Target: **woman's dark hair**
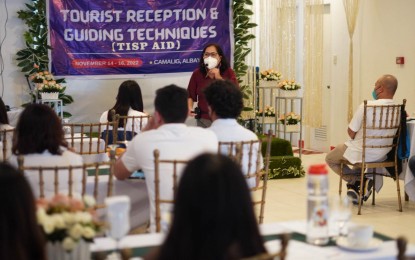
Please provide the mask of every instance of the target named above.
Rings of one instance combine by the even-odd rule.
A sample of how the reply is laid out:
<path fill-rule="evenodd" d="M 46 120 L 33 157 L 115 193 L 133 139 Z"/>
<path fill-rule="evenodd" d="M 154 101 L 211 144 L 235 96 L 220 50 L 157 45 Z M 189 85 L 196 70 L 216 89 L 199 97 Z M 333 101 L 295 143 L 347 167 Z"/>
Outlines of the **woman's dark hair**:
<path fill-rule="evenodd" d="M 0 214 L 0 259 L 27 260 L 34 259 L 38 259 L 42 260 L 46 259 L 45 248 L 45 240 L 36 218 L 36 213 L 35 199 L 29 184 L 23 174 L 16 169 L 9 165 L 4 163 L 0 163 L 0 199 L 2 202 Z"/>
<path fill-rule="evenodd" d="M 24 109 L 19 118 L 13 139 L 12 153 L 16 155 L 21 154 L 22 155 L 36 153 L 41 153 L 47 150 L 54 155 L 59 155 L 62 153 L 60 146 L 67 147 L 67 144 L 64 138 L 64 134 L 60 118 L 57 115 L 49 106 L 40 104 L 30 104 Z"/>
<path fill-rule="evenodd" d="M 0 124 L 9 124 L 9 122 L 7 114 L 7 110 L 5 105 L 1 97 L 0 98 Z"/>
<path fill-rule="evenodd" d="M 252 256 L 266 252 L 259 231 L 254 212 L 251 198 L 247 184 L 240 167 L 228 157 L 217 154 L 202 154 L 189 162 L 183 173 L 179 185 L 175 203 L 173 220 L 170 231 L 163 245 L 161 246 L 158 259 L 237 259 Z"/>
<path fill-rule="evenodd" d="M 204 61 L 204 54 L 207 48 L 213 46 L 215 47 L 219 56 L 221 56 L 220 66 L 219 69 L 221 74 L 225 72 L 229 67 L 229 64 L 222 49 L 218 44 L 214 43 L 208 43 L 204 48 L 201 54 L 200 60 L 199 63 L 199 68 L 203 75 L 206 76 L 207 72 L 206 67 Z"/>
<path fill-rule="evenodd" d="M 119 87 L 115 105 L 111 109 L 115 109 L 115 114 L 119 114 L 121 116 L 127 116 L 130 108 L 138 111 L 143 112 L 143 103 L 141 89 L 139 85 L 136 81 L 132 80 L 128 80 L 121 83 L 120 87 Z M 112 117 L 111 113 L 108 113 L 107 120 L 112 122 Z M 119 127 L 123 127 L 124 120 L 120 120 Z"/>

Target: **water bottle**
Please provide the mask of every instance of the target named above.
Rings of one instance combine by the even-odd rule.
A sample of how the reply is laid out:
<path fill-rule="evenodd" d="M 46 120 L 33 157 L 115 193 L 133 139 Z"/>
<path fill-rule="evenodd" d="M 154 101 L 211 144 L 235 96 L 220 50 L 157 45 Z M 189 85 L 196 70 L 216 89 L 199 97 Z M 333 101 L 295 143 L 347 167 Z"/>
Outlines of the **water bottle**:
<path fill-rule="evenodd" d="M 306 242 L 315 245 L 323 245 L 327 244 L 329 240 L 328 229 L 328 216 L 329 212 L 328 205 L 328 178 L 327 174 L 328 172 L 325 164 L 318 165 L 311 165 L 308 170 L 307 187 L 308 194 L 307 203 L 307 227 Z"/>

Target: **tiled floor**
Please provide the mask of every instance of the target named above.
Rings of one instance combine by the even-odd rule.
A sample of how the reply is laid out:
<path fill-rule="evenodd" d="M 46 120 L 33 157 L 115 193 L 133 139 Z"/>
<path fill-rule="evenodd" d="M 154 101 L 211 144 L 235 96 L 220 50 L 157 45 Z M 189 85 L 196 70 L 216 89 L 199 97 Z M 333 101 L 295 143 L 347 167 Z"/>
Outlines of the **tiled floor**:
<path fill-rule="evenodd" d="M 376 194 L 376 206 L 371 206 L 371 197 L 362 207 L 362 215 L 357 215 L 357 206 L 353 206 L 352 222 L 359 223 L 369 224 L 373 225 L 376 231 L 395 238 L 400 235 L 406 236 L 411 244 L 415 244 L 415 202 L 405 202 L 402 195 L 403 212 L 398 212 L 398 204 L 396 192 L 396 186 L 391 178 L 386 178 L 382 190 Z M 271 222 L 306 219 L 306 201 L 307 197 L 306 188 L 306 178 L 298 178 L 292 179 L 272 180 L 268 182 L 267 199 L 265 211 L 265 218 L 264 222 Z M 307 171 L 308 165 L 315 164 L 324 163 L 325 154 L 314 154 L 310 155 L 302 155 L 303 166 Z M 329 196 L 338 196 L 338 176 L 332 172 L 329 172 Z M 403 183 L 401 180 L 401 190 L 403 195 Z M 343 191 L 344 196 L 346 191 Z"/>

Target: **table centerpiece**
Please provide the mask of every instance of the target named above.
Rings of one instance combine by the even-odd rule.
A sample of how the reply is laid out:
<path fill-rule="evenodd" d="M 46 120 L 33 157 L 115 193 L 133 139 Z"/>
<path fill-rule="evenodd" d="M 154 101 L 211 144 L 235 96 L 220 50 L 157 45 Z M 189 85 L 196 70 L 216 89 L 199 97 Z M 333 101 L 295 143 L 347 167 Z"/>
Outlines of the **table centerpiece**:
<path fill-rule="evenodd" d="M 90 259 L 89 243 L 93 242 L 93 240 L 97 233 L 101 232 L 104 227 L 104 223 L 99 221 L 95 209 L 95 199 L 90 196 L 84 196 L 81 200 L 58 194 L 53 197 L 49 200 L 41 198 L 37 202 L 37 217 L 38 223 L 41 227 L 46 238 L 48 259 L 61 260 L 78 259 L 82 260 Z"/>

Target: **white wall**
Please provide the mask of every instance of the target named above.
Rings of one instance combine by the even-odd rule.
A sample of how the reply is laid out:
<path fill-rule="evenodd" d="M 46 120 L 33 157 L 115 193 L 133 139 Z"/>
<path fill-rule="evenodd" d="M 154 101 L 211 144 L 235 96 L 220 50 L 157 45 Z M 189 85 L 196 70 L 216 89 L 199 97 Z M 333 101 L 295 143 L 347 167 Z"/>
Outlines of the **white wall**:
<path fill-rule="evenodd" d="M 396 100 L 407 99 L 407 110 L 409 114 L 415 113 L 415 104 L 414 100 L 415 94 L 415 48 L 415 31 L 413 27 L 415 23 L 415 17 L 412 12 L 415 8 L 415 0 L 365 0 L 359 2 L 361 3 L 354 39 L 354 111 L 364 99 L 372 99 L 371 94 L 376 80 L 383 74 L 391 74 L 396 76 L 399 82 L 398 90 L 395 96 Z M 333 55 L 337 55 L 337 65 L 332 66 L 332 91 L 331 95 L 333 107 L 331 108 L 330 143 L 335 145 L 345 141 L 347 137 L 347 91 L 349 40 L 343 1 L 337 0 L 331 0 L 331 12 L 333 24 L 332 31 Z M 395 65 L 396 56 L 405 56 L 405 65 Z"/>
<path fill-rule="evenodd" d="M 415 31 L 413 27 L 415 23 L 415 16 L 412 12 L 415 8 L 415 0 L 363 0 L 361 4 L 354 39 L 354 87 L 354 109 L 364 99 L 370 99 L 374 82 L 380 75 L 388 73 L 396 75 L 399 81 L 399 86 L 396 99 L 408 98 L 407 111 L 411 114 L 415 112 L 415 72 Z M 343 142 L 347 137 L 347 81 L 349 40 L 343 3 L 341 0 L 325 0 L 331 3 L 332 35 L 332 52 L 324 55 L 337 55 L 337 64 L 332 66 L 331 103 L 335 105 L 331 108 L 326 108 L 331 110 L 329 131 L 330 144 L 334 145 Z M 15 53 L 24 46 L 22 35 L 25 27 L 17 17 L 16 11 L 23 9 L 27 0 L 6 1 L 9 13 L 9 20 L 7 26 L 7 36 L 2 49 L 5 68 L 3 73 L 4 85 L 3 100 L 11 106 L 18 106 L 27 101 L 28 96 L 24 92 L 27 88 L 25 78 L 16 65 L 14 58 Z M 75 102 L 66 109 L 75 115 L 72 121 L 76 122 L 85 121 L 97 121 L 101 112 L 113 105 L 116 92 L 119 85 L 124 79 L 97 80 L 74 79 L 70 78 L 67 85 L 67 93 L 74 97 Z M 190 73 L 180 74 L 157 75 L 157 77 L 137 79 L 143 91 L 145 111 L 153 112 L 153 100 L 155 89 L 173 83 L 186 88 Z M 0 40 L 4 35 L 5 9 L 1 1 L 0 16 Z M 405 56 L 406 65 L 400 66 L 395 64 L 395 56 Z"/>

